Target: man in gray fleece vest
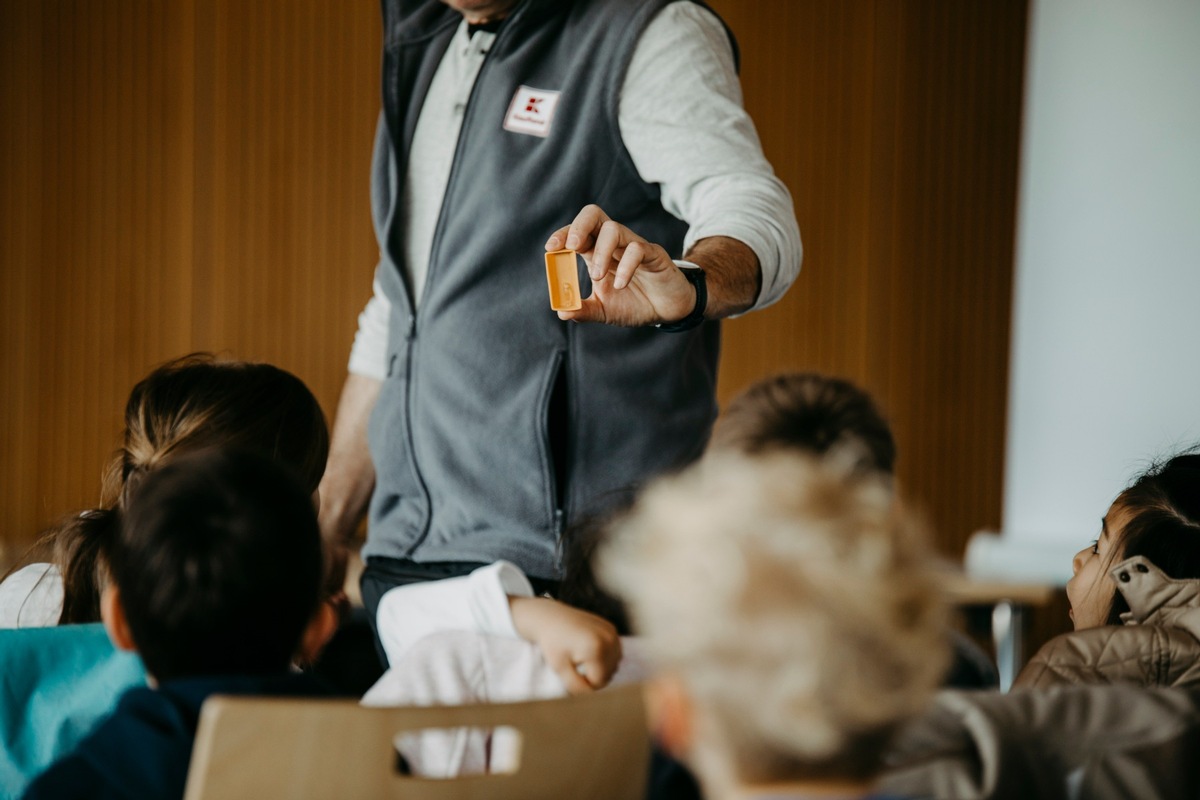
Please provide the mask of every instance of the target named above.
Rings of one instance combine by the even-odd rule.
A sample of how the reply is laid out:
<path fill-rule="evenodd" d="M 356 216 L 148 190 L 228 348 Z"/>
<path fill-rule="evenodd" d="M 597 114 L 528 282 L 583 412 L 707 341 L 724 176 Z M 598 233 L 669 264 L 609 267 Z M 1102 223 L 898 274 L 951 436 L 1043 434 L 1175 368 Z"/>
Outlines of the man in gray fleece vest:
<path fill-rule="evenodd" d="M 789 195 L 766 162 L 740 100 L 734 41 L 710 9 L 686 0 L 384 0 L 383 110 L 376 138 L 371 197 L 380 249 L 374 296 L 363 313 L 338 411 L 329 466 L 321 488 L 323 531 L 338 552 L 370 506 L 363 595 L 371 611 L 384 590 L 400 583 L 457 575 L 498 559 L 513 561 L 537 583 L 553 584 L 558 572 L 558 539 L 568 524 L 601 507 L 615 492 L 690 461 L 703 449 L 714 415 L 719 318 L 767 305 L 782 296 L 799 271 L 800 243 Z M 581 310 L 555 314 L 549 307 L 541 254 L 564 246 L 584 254 Z"/>

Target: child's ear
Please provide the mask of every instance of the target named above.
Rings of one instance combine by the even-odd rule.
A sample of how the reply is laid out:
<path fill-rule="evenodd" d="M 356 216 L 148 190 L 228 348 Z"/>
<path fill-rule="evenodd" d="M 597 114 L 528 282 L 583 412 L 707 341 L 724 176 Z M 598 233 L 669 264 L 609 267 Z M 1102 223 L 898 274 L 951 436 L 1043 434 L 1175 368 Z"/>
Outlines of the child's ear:
<path fill-rule="evenodd" d="M 694 725 L 692 704 L 681 679 L 676 675 L 668 673 L 659 676 L 650 681 L 646 688 L 646 702 L 652 730 L 660 744 L 675 758 L 683 760 L 692 748 Z"/>
<path fill-rule="evenodd" d="M 127 620 L 117 587 L 110 583 L 103 591 L 101 597 L 101 617 L 107 633 L 114 646 L 121 650 L 130 651 L 136 651 L 136 646 L 131 635 Z"/>
<path fill-rule="evenodd" d="M 339 624 L 339 614 L 333 604 L 327 601 L 321 601 L 316 612 L 303 633 L 297 658 L 300 664 L 312 663 L 336 631 Z"/>

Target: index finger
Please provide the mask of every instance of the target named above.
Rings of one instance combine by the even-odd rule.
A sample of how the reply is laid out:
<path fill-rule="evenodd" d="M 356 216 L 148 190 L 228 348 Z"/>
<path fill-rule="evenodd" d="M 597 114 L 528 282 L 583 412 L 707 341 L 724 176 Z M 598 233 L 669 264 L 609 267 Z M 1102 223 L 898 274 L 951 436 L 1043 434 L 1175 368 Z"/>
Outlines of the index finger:
<path fill-rule="evenodd" d="M 545 245 L 545 251 L 550 252 L 564 249 L 566 238 L 571 226 L 567 225 L 556 230 L 548 239 Z"/>
<path fill-rule="evenodd" d="M 594 246 L 596 238 L 602 226 L 610 219 L 599 206 L 592 204 L 585 207 L 578 213 L 568 229 L 566 236 L 565 247 L 580 252 L 590 251 Z"/>

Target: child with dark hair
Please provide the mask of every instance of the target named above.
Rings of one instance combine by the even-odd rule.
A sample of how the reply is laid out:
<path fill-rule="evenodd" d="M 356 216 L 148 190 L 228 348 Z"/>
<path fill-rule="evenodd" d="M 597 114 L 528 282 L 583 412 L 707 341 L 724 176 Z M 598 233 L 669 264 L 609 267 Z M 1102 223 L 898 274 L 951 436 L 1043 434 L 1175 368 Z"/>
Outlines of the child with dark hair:
<path fill-rule="evenodd" d="M 884 475 L 894 474 L 897 447 L 889 426 L 870 395 L 847 380 L 810 373 L 784 373 L 755 383 L 731 401 L 719 417 L 709 444 L 709 451 L 733 451 L 755 456 L 769 451 L 788 450 L 822 457 L 833 450 L 851 453 L 857 469 Z"/>
<path fill-rule="evenodd" d="M 607 538 L 610 525 L 627 513 L 635 498 L 629 493 L 617 506 L 606 513 L 591 516 L 566 531 L 563 538 L 562 577 L 556 597 L 558 602 L 600 617 L 612 624 L 620 636 L 627 637 L 633 634 L 625 604 L 601 585 L 595 573 L 595 556 Z"/>
<path fill-rule="evenodd" d="M 933 694 L 949 654 L 944 635 L 945 610 L 922 527 L 895 502 L 885 474 L 857 472 L 845 462 L 781 453 L 751 457 L 723 452 L 650 487 L 601 552 L 598 568 L 603 580 L 629 602 L 632 618 L 657 671 L 649 687 L 652 714 L 666 744 L 697 771 L 708 799 L 881 798 L 871 790 L 883 762 L 883 749 L 902 723 L 922 709 Z"/>
<path fill-rule="evenodd" d="M 1073 557 L 1073 577 L 1066 586 L 1075 632 L 1058 637 L 1043 647 L 1017 679 L 1017 687 L 1123 682 L 1149 686 L 1200 687 L 1200 453 L 1192 450 L 1150 467 L 1115 498 L 1104 517 L 1098 538 Z"/>
<path fill-rule="evenodd" d="M 159 366 L 135 385 L 127 401 L 122 445 L 105 469 L 99 508 L 71 516 L 43 536 L 36 549 L 50 551 L 50 562 L 26 565 L 0 582 L 0 627 L 35 627 L 100 620 L 98 580 L 104 569 L 107 545 L 113 534 L 117 516 L 140 481 L 153 470 L 185 454 L 215 447 L 238 448 L 256 453 L 295 470 L 309 495 L 315 497 L 329 451 L 328 429 L 318 401 L 299 378 L 272 365 L 218 360 L 207 354 L 191 354 Z"/>
<path fill-rule="evenodd" d="M 128 500 L 106 552 L 106 579 L 101 598 L 101 615 L 114 645 L 140 653 L 155 688 L 134 688 L 125 694 L 114 713 L 72 752 L 54 764 L 28 787 L 25 798 L 182 798 L 201 704 L 212 693 L 303 696 L 327 693 L 313 677 L 289 672 L 294 658 L 314 656 L 337 622 L 331 606 L 320 601 L 323 564 L 321 540 L 309 491 L 288 470 L 261 455 L 240 451 L 212 451 L 183 457 L 148 473 Z"/>
<path fill-rule="evenodd" d="M 877 404 L 868 393 L 848 380 L 814 373 L 784 373 L 758 381 L 733 399 L 718 418 L 706 455 L 710 458 L 733 454 L 753 456 L 781 452 L 823 458 L 831 457 L 848 466 L 853 476 L 874 476 L 890 483 L 895 473 L 897 446 L 890 427 Z M 943 685 L 958 688 L 991 688 L 998 685 L 998 674 L 985 653 L 962 633 L 948 630 L 954 656 Z"/>

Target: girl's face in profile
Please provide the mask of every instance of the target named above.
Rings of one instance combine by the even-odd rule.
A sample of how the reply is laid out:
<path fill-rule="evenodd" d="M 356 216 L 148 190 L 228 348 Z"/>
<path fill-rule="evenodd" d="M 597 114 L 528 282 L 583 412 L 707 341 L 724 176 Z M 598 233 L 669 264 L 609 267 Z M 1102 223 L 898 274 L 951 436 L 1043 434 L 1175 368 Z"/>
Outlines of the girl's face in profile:
<path fill-rule="evenodd" d="M 1102 521 L 1101 531 L 1096 541 L 1076 554 L 1073 560 L 1073 577 L 1067 584 L 1066 591 L 1071 608 L 1070 615 L 1076 631 L 1106 625 L 1115 591 L 1115 584 L 1107 573 L 1110 566 L 1121 560 L 1121 554 L 1115 551 L 1119 546 L 1121 532 L 1126 522 L 1127 515 L 1124 508 L 1114 503 Z"/>

